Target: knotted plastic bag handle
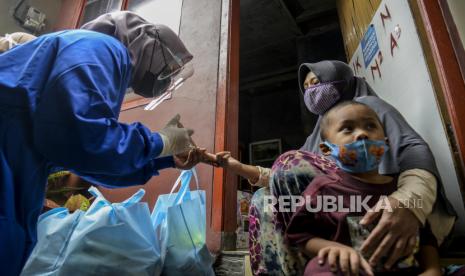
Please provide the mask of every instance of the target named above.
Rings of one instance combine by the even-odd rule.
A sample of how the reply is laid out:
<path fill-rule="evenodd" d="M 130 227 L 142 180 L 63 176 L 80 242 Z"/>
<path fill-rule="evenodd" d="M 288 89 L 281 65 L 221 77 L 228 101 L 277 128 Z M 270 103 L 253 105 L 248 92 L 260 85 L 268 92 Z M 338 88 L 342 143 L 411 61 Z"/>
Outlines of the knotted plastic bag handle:
<path fill-rule="evenodd" d="M 144 189 L 140 189 L 130 197 L 124 201 L 118 204 L 124 205 L 122 206 L 126 207 L 129 207 L 137 203 L 142 199 L 145 194 L 145 190 Z M 104 202 L 108 205 L 112 205 L 111 204 L 102 194 L 96 187 L 92 186 L 88 190 L 96 199 Z"/>

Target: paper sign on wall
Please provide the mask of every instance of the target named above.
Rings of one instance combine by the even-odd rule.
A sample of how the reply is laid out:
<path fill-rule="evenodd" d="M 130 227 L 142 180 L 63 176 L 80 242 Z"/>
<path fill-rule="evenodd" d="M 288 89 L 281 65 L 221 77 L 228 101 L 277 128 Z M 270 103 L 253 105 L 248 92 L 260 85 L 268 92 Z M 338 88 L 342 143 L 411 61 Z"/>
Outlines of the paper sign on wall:
<path fill-rule="evenodd" d="M 369 67 L 368 66 L 371 62 L 374 56 L 378 53 L 379 49 L 379 47 L 374 26 L 371 24 L 368 29 L 361 41 L 361 46 L 364 59 L 365 68 Z"/>

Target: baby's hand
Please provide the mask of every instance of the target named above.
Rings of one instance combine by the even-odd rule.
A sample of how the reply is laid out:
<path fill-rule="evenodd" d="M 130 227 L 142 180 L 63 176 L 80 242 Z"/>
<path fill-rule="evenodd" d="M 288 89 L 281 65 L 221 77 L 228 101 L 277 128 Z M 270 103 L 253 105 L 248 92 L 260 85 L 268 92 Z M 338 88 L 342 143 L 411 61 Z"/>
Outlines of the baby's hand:
<path fill-rule="evenodd" d="M 318 261 L 320 265 L 323 265 L 326 259 L 326 258 L 332 272 L 338 272 L 338 266 L 341 272 L 345 275 L 358 275 L 361 267 L 368 275 L 373 276 L 374 274 L 371 267 L 365 259 L 356 251 L 352 248 L 344 245 L 339 246 L 330 246 L 322 248 L 318 252 Z"/>
<path fill-rule="evenodd" d="M 219 166 L 216 155 L 205 151 L 203 153 L 202 151 L 200 158 L 200 162 L 211 165 L 217 167 Z"/>

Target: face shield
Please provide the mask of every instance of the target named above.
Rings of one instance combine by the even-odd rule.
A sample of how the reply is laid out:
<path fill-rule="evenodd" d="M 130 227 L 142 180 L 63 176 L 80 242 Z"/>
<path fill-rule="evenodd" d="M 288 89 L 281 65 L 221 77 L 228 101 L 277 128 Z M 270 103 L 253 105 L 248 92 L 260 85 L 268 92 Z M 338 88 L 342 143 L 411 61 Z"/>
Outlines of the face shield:
<path fill-rule="evenodd" d="M 192 76 L 194 72 L 194 68 L 190 57 L 187 61 L 184 61 L 173 53 L 163 42 L 156 31 L 159 44 L 154 43 L 149 68 L 145 73 L 142 79 L 140 86 L 135 88 L 137 94 L 141 95 L 148 98 L 150 97 L 155 99 L 145 107 L 145 110 L 152 110 L 158 106 L 162 102 L 167 99 L 170 99 L 173 92 L 180 87 L 181 87 L 185 80 Z M 155 47 L 160 47 L 161 58 L 163 62 L 163 67 L 159 70 L 154 69 L 152 62 L 158 58 L 155 55 Z"/>
<path fill-rule="evenodd" d="M 181 85 L 186 79 L 192 75 L 192 67 L 187 65 L 192 60 L 192 56 L 187 49 L 177 34 L 167 26 L 160 24 L 159 25 L 148 22 L 144 19 L 135 13 L 127 11 L 120 11 L 102 15 L 95 19 L 85 24 L 81 28 L 106 34 L 112 36 L 121 42 L 128 50 L 131 60 L 132 70 L 130 86 L 135 93 L 146 98 L 160 98 L 161 95 L 166 96 L 166 92 L 173 91 Z"/>

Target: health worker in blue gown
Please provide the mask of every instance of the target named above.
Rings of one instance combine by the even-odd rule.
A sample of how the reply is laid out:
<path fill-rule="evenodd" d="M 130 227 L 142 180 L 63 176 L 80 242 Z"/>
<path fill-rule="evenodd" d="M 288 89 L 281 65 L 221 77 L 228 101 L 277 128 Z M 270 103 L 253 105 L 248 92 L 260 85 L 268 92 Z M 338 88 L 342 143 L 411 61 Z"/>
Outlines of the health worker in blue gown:
<path fill-rule="evenodd" d="M 126 90 L 131 86 L 137 94 L 146 97 L 157 97 L 170 90 L 174 84 L 178 85 L 184 80 L 179 77 L 192 57 L 176 34 L 166 26 L 151 24 L 132 12 L 118 12 L 103 15 L 83 26 L 82 30 L 69 30 L 43 35 L 0 54 L 0 275 L 18 275 L 36 241 L 36 224 L 43 204 L 47 178 L 50 173 L 60 169 L 67 169 L 97 184 L 113 187 L 144 184 L 161 169 L 171 167 L 185 168 L 193 165 L 190 155 L 184 159 L 172 156 L 190 151 L 192 130 L 182 127 L 177 115 L 160 132 L 153 132 L 140 123 L 125 124 L 117 121 Z"/>

